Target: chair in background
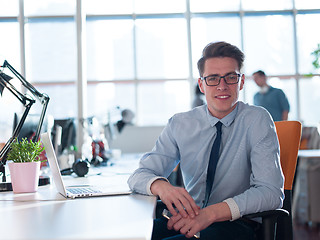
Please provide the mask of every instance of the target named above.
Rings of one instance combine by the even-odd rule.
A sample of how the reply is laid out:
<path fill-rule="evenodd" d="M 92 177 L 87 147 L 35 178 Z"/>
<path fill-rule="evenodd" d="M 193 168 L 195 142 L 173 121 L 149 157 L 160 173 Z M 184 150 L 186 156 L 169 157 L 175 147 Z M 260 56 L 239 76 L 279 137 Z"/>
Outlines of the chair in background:
<path fill-rule="evenodd" d="M 301 123 L 297 121 L 280 121 L 275 123 L 276 129 L 280 145 L 280 159 L 283 172 L 285 177 L 284 190 L 285 196 L 283 208 L 274 210 L 251 214 L 242 217 L 249 219 L 258 217 L 262 217 L 262 229 L 258 232 L 259 238 L 257 239 L 272 240 L 293 240 L 292 213 L 292 186 L 295 173 L 301 134 Z"/>

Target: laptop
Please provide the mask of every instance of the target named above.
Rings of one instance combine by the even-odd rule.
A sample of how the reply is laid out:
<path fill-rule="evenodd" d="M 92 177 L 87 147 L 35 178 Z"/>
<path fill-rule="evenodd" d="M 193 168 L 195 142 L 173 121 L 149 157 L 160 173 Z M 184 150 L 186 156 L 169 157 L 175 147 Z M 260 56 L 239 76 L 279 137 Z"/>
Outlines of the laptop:
<path fill-rule="evenodd" d="M 53 180 L 57 189 L 60 194 L 67 198 L 91 197 L 94 196 L 104 196 L 123 195 L 127 195 L 132 193 L 127 184 L 117 185 L 118 184 L 107 186 L 92 186 L 86 185 L 84 186 L 78 185 L 74 187 L 65 187 L 60 171 L 58 164 L 57 158 L 55 153 L 49 133 L 45 132 L 46 133 L 41 134 L 41 140 L 44 146 L 51 171 Z"/>

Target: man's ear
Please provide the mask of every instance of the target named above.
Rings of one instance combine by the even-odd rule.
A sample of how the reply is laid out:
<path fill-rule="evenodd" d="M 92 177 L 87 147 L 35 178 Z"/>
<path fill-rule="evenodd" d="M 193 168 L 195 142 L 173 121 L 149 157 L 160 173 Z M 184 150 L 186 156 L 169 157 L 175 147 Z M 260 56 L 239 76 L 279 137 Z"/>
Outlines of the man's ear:
<path fill-rule="evenodd" d="M 245 75 L 243 73 L 240 80 L 240 90 L 242 90 L 244 86 L 245 79 Z"/>
<path fill-rule="evenodd" d="M 198 86 L 201 92 L 204 94 L 203 82 L 199 77 L 198 79 Z"/>

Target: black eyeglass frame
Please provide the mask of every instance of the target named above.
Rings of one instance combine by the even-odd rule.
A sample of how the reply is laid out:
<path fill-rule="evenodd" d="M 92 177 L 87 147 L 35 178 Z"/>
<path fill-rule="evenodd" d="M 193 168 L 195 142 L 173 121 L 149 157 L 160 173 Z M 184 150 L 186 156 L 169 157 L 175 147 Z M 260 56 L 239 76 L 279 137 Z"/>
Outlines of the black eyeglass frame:
<path fill-rule="evenodd" d="M 226 84 L 229 85 L 237 84 L 242 76 L 244 74 L 234 73 L 229 73 L 223 76 L 210 75 L 205 77 L 200 77 L 201 80 L 204 80 L 207 86 L 218 86 L 220 83 L 222 78 L 223 78 Z M 207 79 L 209 77 L 214 77 L 213 76 L 215 77 L 219 77 L 219 80 L 217 84 L 208 84 Z M 237 81 L 233 83 L 229 83 L 227 82 L 225 77 L 226 77 L 232 75 L 236 75 L 237 77 Z"/>

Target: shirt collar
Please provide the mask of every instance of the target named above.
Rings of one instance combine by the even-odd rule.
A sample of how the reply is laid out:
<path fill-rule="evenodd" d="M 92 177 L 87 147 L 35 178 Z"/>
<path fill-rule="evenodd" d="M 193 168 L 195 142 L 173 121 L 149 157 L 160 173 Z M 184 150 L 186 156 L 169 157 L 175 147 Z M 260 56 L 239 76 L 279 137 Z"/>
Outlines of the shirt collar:
<path fill-rule="evenodd" d="M 217 117 L 212 116 L 207 106 L 207 109 L 206 107 L 207 115 L 208 119 L 211 126 L 213 127 L 218 121 L 222 122 L 223 125 L 227 127 L 229 127 L 231 125 L 235 118 L 237 114 L 238 110 L 238 106 L 239 104 L 237 102 L 235 109 L 230 113 L 228 115 L 221 119 L 215 118 Z"/>

